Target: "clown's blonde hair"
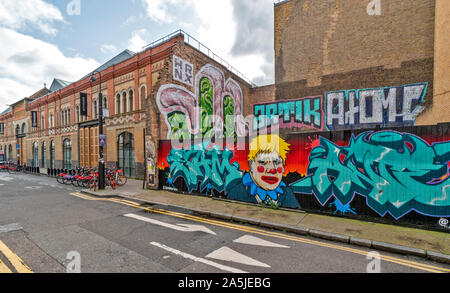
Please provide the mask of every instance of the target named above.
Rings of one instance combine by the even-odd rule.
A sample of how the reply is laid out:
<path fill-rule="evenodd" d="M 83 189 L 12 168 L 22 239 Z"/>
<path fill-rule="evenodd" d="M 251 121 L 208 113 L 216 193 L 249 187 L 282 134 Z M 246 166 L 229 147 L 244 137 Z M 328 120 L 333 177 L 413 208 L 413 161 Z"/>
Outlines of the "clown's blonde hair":
<path fill-rule="evenodd" d="M 248 159 L 249 161 L 253 161 L 259 153 L 268 153 L 277 152 L 282 159 L 285 165 L 287 155 L 290 151 L 290 145 L 283 139 L 277 135 L 261 135 L 251 141 L 249 148 L 250 148 Z"/>

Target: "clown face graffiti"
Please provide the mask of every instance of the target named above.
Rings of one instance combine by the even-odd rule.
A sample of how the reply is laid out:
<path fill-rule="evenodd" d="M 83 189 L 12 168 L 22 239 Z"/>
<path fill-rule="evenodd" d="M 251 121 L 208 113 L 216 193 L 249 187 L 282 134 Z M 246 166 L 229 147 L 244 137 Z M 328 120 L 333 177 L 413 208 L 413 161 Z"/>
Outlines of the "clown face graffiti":
<path fill-rule="evenodd" d="M 260 153 L 255 157 L 253 161 L 250 161 L 250 174 L 253 180 L 257 185 L 263 189 L 268 191 L 272 191 L 278 188 L 282 182 L 283 175 L 285 171 L 283 164 L 283 160 L 278 153 L 276 151 L 269 153 Z"/>

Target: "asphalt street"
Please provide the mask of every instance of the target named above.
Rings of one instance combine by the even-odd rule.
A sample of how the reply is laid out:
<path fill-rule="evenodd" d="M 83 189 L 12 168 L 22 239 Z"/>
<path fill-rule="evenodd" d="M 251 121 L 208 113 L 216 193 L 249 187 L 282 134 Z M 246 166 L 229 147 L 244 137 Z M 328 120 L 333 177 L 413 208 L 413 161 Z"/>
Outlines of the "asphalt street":
<path fill-rule="evenodd" d="M 78 188 L 58 184 L 55 179 L 32 175 L 0 173 L 0 263 L 4 264 L 3 269 L 18 272 L 11 255 L 20 260 L 26 268 L 35 273 L 54 272 L 113 273 L 320 273 L 364 273 L 368 272 L 405 273 L 450 272 L 449 266 L 414 257 L 377 252 L 359 247 L 320 240 L 287 233 L 282 233 L 250 226 L 198 217 L 186 211 L 159 206 L 150 206 L 140 202 L 114 198 L 96 198 L 79 193 Z M 7 254 L 2 250 L 1 242 L 12 252 Z"/>

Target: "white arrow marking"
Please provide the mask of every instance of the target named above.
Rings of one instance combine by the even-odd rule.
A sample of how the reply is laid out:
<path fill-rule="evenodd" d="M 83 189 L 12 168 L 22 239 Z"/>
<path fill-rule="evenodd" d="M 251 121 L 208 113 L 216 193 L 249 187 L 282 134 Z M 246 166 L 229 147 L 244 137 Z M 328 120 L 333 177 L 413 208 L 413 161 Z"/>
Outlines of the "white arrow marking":
<path fill-rule="evenodd" d="M 274 243 L 249 235 L 246 235 L 242 237 L 233 241 L 233 242 L 242 244 L 246 244 L 250 245 L 267 247 L 282 248 L 290 248 L 290 247 Z"/>
<path fill-rule="evenodd" d="M 156 225 L 171 229 L 182 232 L 202 232 L 214 235 L 216 235 L 216 233 L 207 228 L 203 226 L 196 225 L 182 224 L 174 225 L 166 223 L 152 219 L 133 214 L 126 214 L 125 217 L 127 217 L 139 220 Z"/>
<path fill-rule="evenodd" d="M 156 242 L 151 242 L 150 244 L 154 246 L 158 247 L 174 254 L 182 256 L 184 258 L 209 265 L 217 268 L 221 270 L 233 273 L 247 273 L 247 272 L 234 268 L 222 265 L 208 260 L 191 255 L 180 251 L 158 243 Z"/>
<path fill-rule="evenodd" d="M 10 182 L 14 180 L 14 178 L 6 176 L 0 175 L 0 180 Z"/>
<path fill-rule="evenodd" d="M 239 253 L 227 247 L 223 247 L 219 249 L 206 256 L 206 258 L 211 258 L 224 261 L 228 261 L 243 264 L 245 265 L 261 267 L 270 268 L 270 266 Z"/>

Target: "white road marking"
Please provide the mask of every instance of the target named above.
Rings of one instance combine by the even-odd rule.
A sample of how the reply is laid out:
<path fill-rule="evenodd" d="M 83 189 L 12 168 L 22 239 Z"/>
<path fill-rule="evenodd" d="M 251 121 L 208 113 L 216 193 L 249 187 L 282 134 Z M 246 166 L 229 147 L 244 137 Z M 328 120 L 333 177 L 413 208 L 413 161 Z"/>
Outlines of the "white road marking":
<path fill-rule="evenodd" d="M 3 226 L 0 226 L 0 233 L 5 233 L 20 230 L 24 228 L 18 223 L 14 223 L 12 224 L 7 225 Z"/>
<path fill-rule="evenodd" d="M 3 181 L 10 182 L 14 180 L 14 178 L 12 177 L 6 176 L 4 175 L 0 175 L 0 180 Z"/>
<path fill-rule="evenodd" d="M 182 256 L 184 258 L 192 260 L 196 262 L 203 263 L 210 266 L 215 267 L 219 269 L 227 272 L 236 273 L 247 273 L 247 272 L 234 268 L 216 263 L 208 260 L 191 255 L 172 248 L 156 242 L 151 242 L 150 244 L 154 246 L 158 247 L 172 253 L 176 255 Z"/>
<path fill-rule="evenodd" d="M 259 267 L 270 268 L 270 266 L 264 263 L 258 261 L 242 254 L 235 251 L 227 247 L 223 247 L 219 249 L 206 256 L 206 258 L 210 258 L 218 260 L 233 262 L 246 265 Z"/>
<path fill-rule="evenodd" d="M 290 247 L 271 242 L 252 236 L 248 235 L 246 235 L 242 237 L 233 241 L 233 242 L 242 244 L 246 244 L 250 245 L 267 247 L 280 248 L 290 248 Z"/>
<path fill-rule="evenodd" d="M 124 215 L 124 216 L 142 221 L 156 225 L 171 229 L 182 232 L 202 232 L 214 235 L 216 235 L 216 233 L 207 228 L 203 226 L 197 225 L 182 224 L 174 225 L 166 223 L 160 221 L 137 215 L 133 214 L 128 214 Z"/>

